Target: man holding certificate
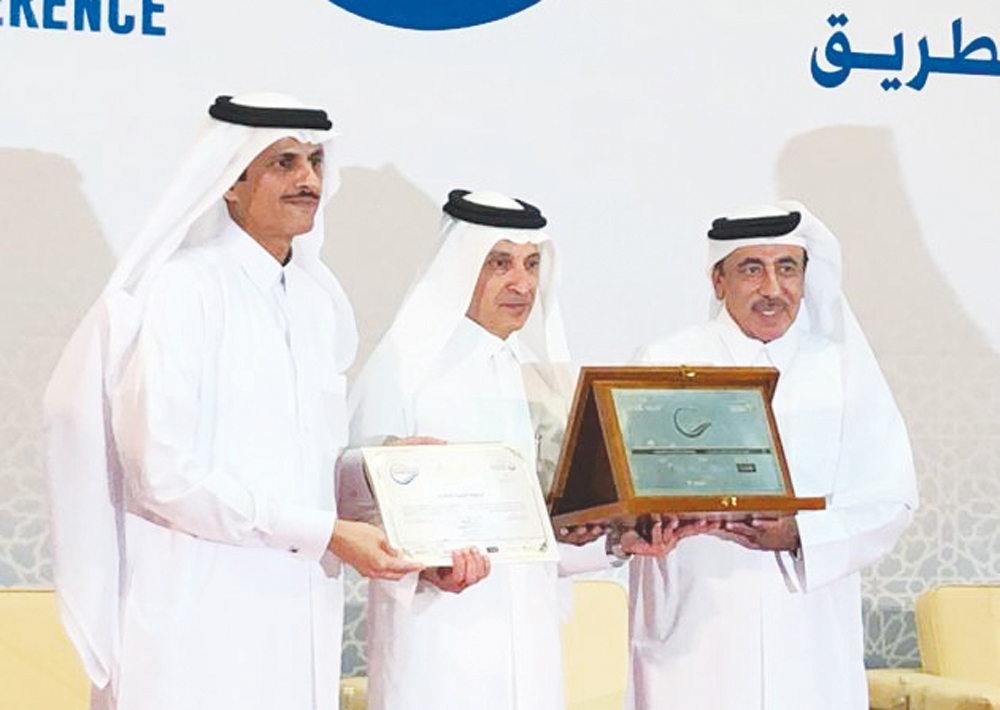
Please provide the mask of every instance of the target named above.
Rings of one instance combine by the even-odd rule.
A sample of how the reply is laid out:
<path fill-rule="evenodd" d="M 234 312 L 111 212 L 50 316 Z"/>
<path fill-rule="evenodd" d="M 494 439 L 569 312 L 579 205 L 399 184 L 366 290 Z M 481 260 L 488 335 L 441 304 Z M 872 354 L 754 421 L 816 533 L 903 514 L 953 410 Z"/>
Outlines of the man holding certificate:
<path fill-rule="evenodd" d="M 356 334 L 352 309 L 337 280 L 320 259 L 324 206 L 339 182 L 324 160 L 335 133 L 326 112 L 287 96 L 265 93 L 218 97 L 208 109 L 200 137 L 144 228 L 134 237 L 102 293 L 66 347 L 46 392 L 45 412 L 56 578 L 63 621 L 93 685 L 91 708 L 106 710 L 194 710 L 198 708 L 315 710 L 336 708 L 343 608 L 343 564 L 350 563 L 363 574 L 397 579 L 420 566 L 399 556 L 376 527 L 343 520 L 333 505 L 333 482 L 347 438 L 344 372 L 354 358 Z"/>
<path fill-rule="evenodd" d="M 574 384 L 556 295 L 557 265 L 554 245 L 541 230 L 547 222 L 535 206 L 494 193 L 455 190 L 444 207 L 442 243 L 431 265 L 411 290 L 394 321 L 361 374 L 352 395 L 351 437 L 353 445 L 376 446 L 394 438 L 429 436 L 452 444 L 498 442 L 510 448 L 508 459 L 494 449 L 479 467 L 469 467 L 469 487 L 420 501 L 418 522 L 425 525 L 435 516 L 460 520 L 451 527 L 483 525 L 482 483 L 493 466 L 500 473 L 490 485 L 515 484 L 519 465 L 549 484 Z M 490 710 L 557 710 L 564 707 L 556 579 L 560 574 L 608 566 L 604 540 L 567 549 L 558 565 L 543 538 L 535 561 L 494 563 L 483 581 L 482 552 L 467 552 L 450 567 L 429 569 L 396 583 L 369 585 L 369 699 L 373 710 L 475 707 Z M 499 505 L 493 497 L 492 512 L 514 510 L 524 527 L 507 526 L 496 550 L 500 554 L 513 536 L 532 536 L 539 526 L 523 499 L 513 494 Z M 387 467 L 390 486 L 411 487 L 424 480 L 428 461 L 411 459 Z M 375 515 L 363 486 L 341 485 L 341 504 L 368 518 Z M 627 549 L 665 553 L 674 541 L 657 528 L 652 546 L 638 543 L 634 534 L 623 540 Z M 461 523 L 462 506 L 472 512 Z M 426 449 L 461 449 L 454 445 Z"/>
<path fill-rule="evenodd" d="M 716 220 L 709 234 L 709 264 L 716 298 L 710 322 L 682 331 L 647 348 L 639 359 L 649 365 L 773 366 L 780 371 L 773 407 L 796 495 L 826 497 L 826 509 L 727 523 L 717 532 L 685 540 L 664 559 L 635 559 L 631 569 L 632 629 L 632 701 L 635 708 L 701 707 L 738 710 L 861 710 L 868 707 L 864 665 L 859 571 L 889 551 L 911 519 L 917 502 L 913 464 L 905 426 L 865 337 L 841 291 L 841 251 L 834 235 L 799 203 L 782 203 L 750 215 Z"/>

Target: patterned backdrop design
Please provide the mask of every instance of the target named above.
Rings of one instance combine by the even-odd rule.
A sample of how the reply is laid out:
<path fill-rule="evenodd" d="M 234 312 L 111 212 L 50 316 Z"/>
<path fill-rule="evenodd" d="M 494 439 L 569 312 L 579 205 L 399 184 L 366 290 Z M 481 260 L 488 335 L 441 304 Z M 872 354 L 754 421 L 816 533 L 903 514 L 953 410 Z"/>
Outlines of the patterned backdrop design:
<path fill-rule="evenodd" d="M 914 595 L 943 581 L 1000 581 L 1000 411 L 1000 368 L 996 354 L 976 358 L 962 356 L 913 358 L 911 374 L 918 386 L 899 400 L 910 423 L 920 478 L 922 506 L 913 525 L 894 552 L 865 573 L 863 586 L 866 624 L 866 662 L 870 667 L 919 665 L 912 616 Z M 48 526 L 40 452 L 40 433 L 37 417 L 25 417 L 39 397 L 47 368 L 53 363 L 59 342 L 31 343 L 26 338 L 20 342 L 17 361 L 8 349 L 3 349 L 1 389 L 4 403 L 17 403 L 25 408 L 5 407 L 0 429 L 0 585 L 8 587 L 37 587 L 51 584 Z M 365 582 L 349 569 L 342 670 L 346 675 L 365 672 Z M 968 384 L 964 398 L 956 400 L 954 382 L 928 376 L 932 373 L 950 373 Z M 22 376 L 29 361 L 38 376 L 29 384 Z M 897 383 L 902 373 L 890 372 L 890 379 Z"/>

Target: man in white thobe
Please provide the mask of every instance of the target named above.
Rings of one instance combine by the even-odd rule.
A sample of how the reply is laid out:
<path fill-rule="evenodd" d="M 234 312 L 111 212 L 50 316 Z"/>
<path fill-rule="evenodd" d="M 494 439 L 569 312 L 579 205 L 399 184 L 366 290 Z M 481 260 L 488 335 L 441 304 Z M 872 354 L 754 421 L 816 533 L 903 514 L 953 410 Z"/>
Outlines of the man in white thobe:
<path fill-rule="evenodd" d="M 535 206 L 494 193 L 453 191 L 445 207 L 442 244 L 425 275 L 416 283 L 352 391 L 351 441 L 355 445 L 380 444 L 392 437 L 428 436 L 449 442 L 503 441 L 517 450 L 538 474 L 547 490 L 566 419 L 573 379 L 556 295 L 557 267 L 555 246 L 541 228 L 547 223 Z M 372 710 L 391 710 L 474 707 L 485 710 L 556 710 L 564 707 L 556 575 L 608 565 L 604 539 L 586 545 L 560 545 L 561 563 L 494 564 L 486 578 L 460 591 L 445 585 L 452 570 L 428 570 L 399 582 L 371 583 L 369 594 L 369 699 Z M 339 504 L 356 508 L 363 517 L 374 514 L 362 485 L 343 489 Z M 634 533 L 625 542 L 624 549 L 643 550 Z M 661 553 L 669 543 L 658 534 Z"/>
<path fill-rule="evenodd" d="M 860 570 L 890 551 L 918 505 L 907 431 L 868 343 L 842 294 L 839 244 L 826 227 L 797 203 L 780 203 L 749 216 L 716 220 L 708 238 L 715 298 L 713 319 L 650 345 L 639 357 L 647 365 L 773 366 L 780 371 L 773 407 L 796 496 L 825 496 L 827 509 L 777 517 L 760 516 L 748 524 L 729 523 L 716 534 L 685 538 L 666 559 L 634 559 L 631 569 L 631 695 L 634 708 L 702 708 L 741 710 L 861 710 L 868 707 L 864 672 Z"/>
<path fill-rule="evenodd" d="M 324 144 L 332 138 L 326 113 L 277 94 L 216 99 L 203 138 L 160 205 L 120 263 L 103 295 L 70 341 L 46 394 L 47 454 L 52 483 L 55 571 L 64 622 L 93 683 L 93 707 L 120 710 L 324 710 L 337 707 L 343 603 L 342 560 L 355 565 L 364 574 L 395 578 L 415 568 L 394 553 L 374 526 L 338 519 L 334 502 L 334 470 L 348 434 L 343 370 L 351 363 L 356 341 L 352 309 L 334 277 L 318 259 L 323 227 L 317 212 L 336 184 L 324 170 Z"/>

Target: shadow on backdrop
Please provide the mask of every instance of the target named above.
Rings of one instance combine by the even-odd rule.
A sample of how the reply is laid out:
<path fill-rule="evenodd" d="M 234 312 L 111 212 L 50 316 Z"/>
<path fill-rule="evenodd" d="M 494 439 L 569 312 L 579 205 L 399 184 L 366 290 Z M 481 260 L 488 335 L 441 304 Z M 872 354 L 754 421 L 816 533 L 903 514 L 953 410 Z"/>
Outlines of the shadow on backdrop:
<path fill-rule="evenodd" d="M 1000 574 L 1000 359 L 973 324 L 925 246 L 919 223 L 905 186 L 891 131 L 885 127 L 835 126 L 804 133 L 789 141 L 778 160 L 775 177 L 778 195 L 801 200 L 824 221 L 839 238 L 844 254 L 844 289 L 872 345 L 909 427 L 919 479 L 921 510 L 893 553 L 865 572 L 863 585 L 866 617 L 866 663 L 870 666 L 919 666 L 912 614 L 914 597 L 925 589 L 943 582 L 995 580 Z"/>
<path fill-rule="evenodd" d="M 349 375 L 356 375 L 390 324 L 411 284 L 423 271 L 437 250 L 441 215 L 440 205 L 404 178 L 391 165 L 378 169 L 351 167 L 341 169 L 341 185 L 325 211 L 325 241 L 322 256 L 340 280 L 354 307 L 359 331 L 359 351 Z M 366 672 L 366 622 L 367 582 L 349 567 L 346 577 L 343 649 L 341 667 L 344 675 L 360 675 Z"/>
<path fill-rule="evenodd" d="M 51 584 L 48 517 L 41 450 L 41 397 L 49 375 L 70 334 L 102 288 L 115 262 L 98 222 L 84 196 L 76 166 L 66 158 L 31 150 L 0 149 L 5 179 L 0 182 L 0 296 L 0 360 L 0 414 L 0 586 Z"/>
<path fill-rule="evenodd" d="M 350 375 L 356 374 L 387 329 L 414 279 L 420 275 L 437 250 L 443 197 L 438 201 L 429 197 L 390 165 L 377 169 L 350 167 L 340 169 L 341 186 L 325 211 L 325 241 L 322 256 L 341 282 L 354 307 L 359 331 L 359 351 Z"/>

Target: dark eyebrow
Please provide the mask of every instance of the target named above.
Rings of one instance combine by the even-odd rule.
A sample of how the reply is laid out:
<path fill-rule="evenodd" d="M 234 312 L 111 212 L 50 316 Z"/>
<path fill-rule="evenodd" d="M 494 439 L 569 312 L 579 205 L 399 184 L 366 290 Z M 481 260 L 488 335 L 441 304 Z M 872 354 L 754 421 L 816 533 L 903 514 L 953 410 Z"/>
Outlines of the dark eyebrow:
<path fill-rule="evenodd" d="M 496 258 L 503 258 L 508 260 L 512 260 L 516 257 L 513 252 L 501 248 L 499 249 L 492 249 L 487 255 L 484 260 L 484 263 Z M 541 252 L 537 248 L 536 250 L 524 256 L 524 261 L 536 258 L 541 259 Z"/>
<path fill-rule="evenodd" d="M 763 261 L 761 259 L 754 257 L 748 257 L 741 261 L 737 265 L 737 269 L 750 264 L 763 265 Z"/>

